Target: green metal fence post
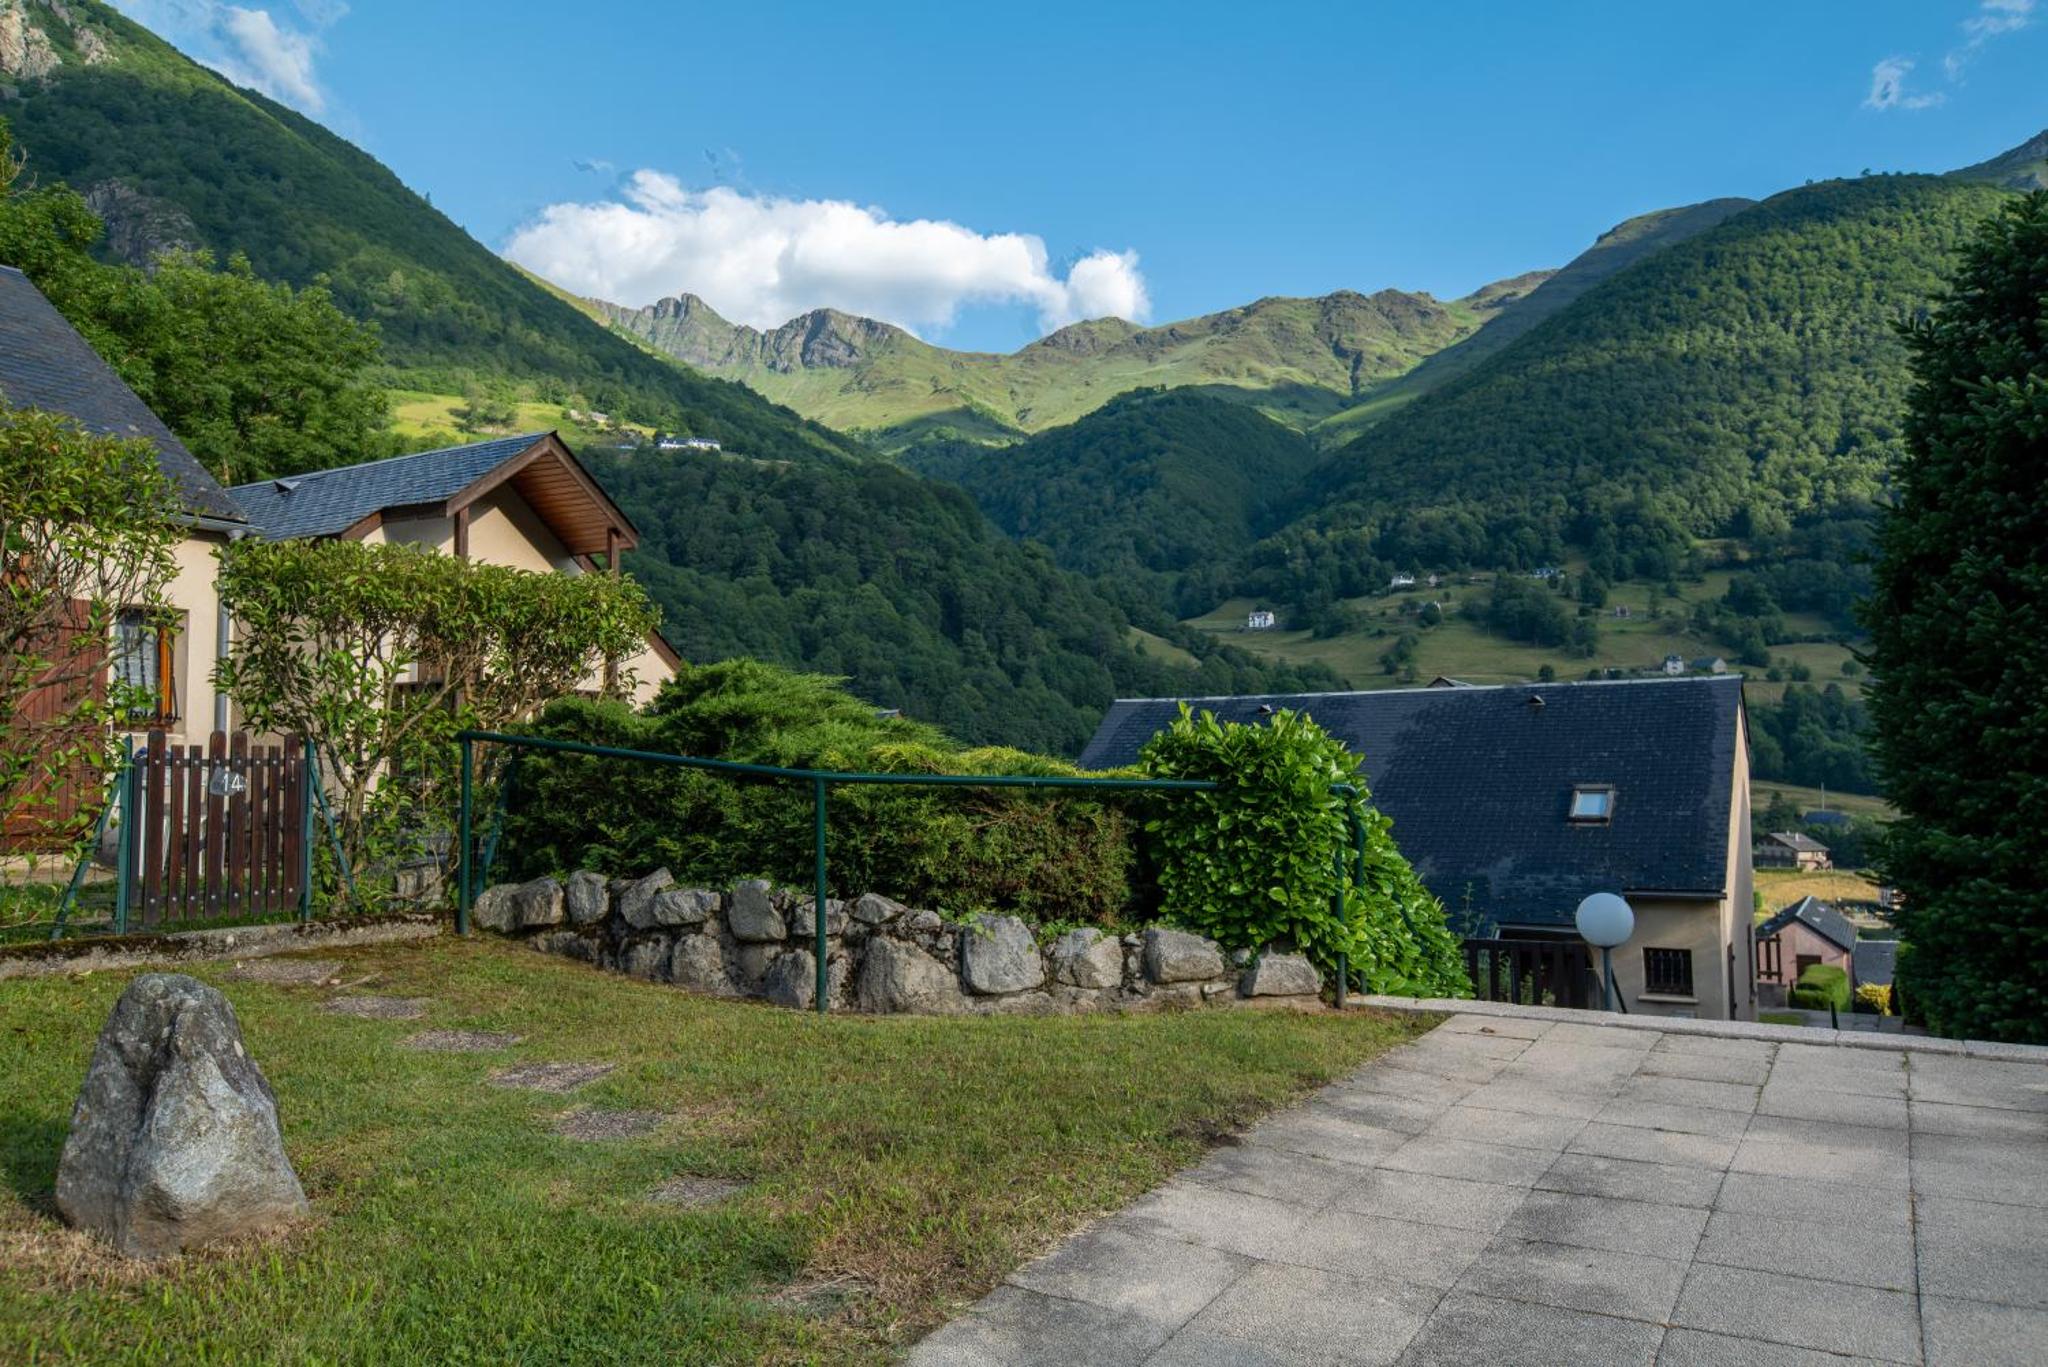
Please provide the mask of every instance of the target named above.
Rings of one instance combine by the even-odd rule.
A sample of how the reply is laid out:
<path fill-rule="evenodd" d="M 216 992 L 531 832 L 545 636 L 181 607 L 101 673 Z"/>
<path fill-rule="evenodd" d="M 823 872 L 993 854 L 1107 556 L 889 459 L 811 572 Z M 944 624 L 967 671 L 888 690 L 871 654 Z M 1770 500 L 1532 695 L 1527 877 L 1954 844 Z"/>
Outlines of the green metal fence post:
<path fill-rule="evenodd" d="M 465 734 L 460 740 L 461 748 L 459 825 L 456 872 L 458 881 L 456 928 L 459 935 L 468 935 L 472 896 L 471 873 L 473 784 L 474 772 L 473 741 Z"/>
<path fill-rule="evenodd" d="M 124 737 L 122 767 L 118 783 L 121 818 L 117 850 L 117 889 L 115 915 L 115 934 L 127 934 L 134 858 L 133 843 L 141 831 L 135 808 L 137 788 L 132 737 Z"/>
<path fill-rule="evenodd" d="M 303 740 L 303 769 L 300 820 L 299 914 L 302 921 L 311 921 L 313 913 L 314 849 L 314 788 L 321 780 L 314 742 L 309 737 Z"/>
<path fill-rule="evenodd" d="M 827 822 L 828 787 L 825 777 L 813 777 L 814 832 L 815 846 L 815 896 L 814 919 L 815 945 L 815 1009 L 821 1015 L 829 1011 L 828 995 L 829 979 L 827 960 L 828 949 L 827 920 Z"/>

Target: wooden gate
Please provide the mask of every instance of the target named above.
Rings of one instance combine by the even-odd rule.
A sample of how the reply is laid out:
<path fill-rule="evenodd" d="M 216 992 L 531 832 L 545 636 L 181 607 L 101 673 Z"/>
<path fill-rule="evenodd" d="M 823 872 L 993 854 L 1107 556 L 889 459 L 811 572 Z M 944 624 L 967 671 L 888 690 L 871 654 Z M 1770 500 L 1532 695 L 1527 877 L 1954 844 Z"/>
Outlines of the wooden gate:
<path fill-rule="evenodd" d="M 303 745 L 290 737 L 281 745 L 256 745 L 248 734 L 213 732 L 206 747 L 171 745 L 162 731 L 151 731 L 130 775 L 132 807 L 139 817 L 121 833 L 128 842 L 129 906 L 138 910 L 143 929 L 171 921 L 239 918 L 299 909 L 309 872 L 310 791 Z"/>

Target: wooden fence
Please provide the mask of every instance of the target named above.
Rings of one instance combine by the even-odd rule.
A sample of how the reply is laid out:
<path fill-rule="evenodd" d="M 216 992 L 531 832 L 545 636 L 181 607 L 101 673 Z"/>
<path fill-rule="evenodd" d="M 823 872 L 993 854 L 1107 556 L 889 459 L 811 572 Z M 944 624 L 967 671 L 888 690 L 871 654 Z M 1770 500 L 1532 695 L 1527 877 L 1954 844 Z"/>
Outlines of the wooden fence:
<path fill-rule="evenodd" d="M 173 746 L 162 731 L 152 731 L 136 756 L 130 795 L 137 820 L 125 824 L 129 901 L 145 929 L 170 921 L 229 919 L 299 909 L 309 873 L 311 793 L 302 743 L 290 738 L 281 745 L 257 745 L 247 733 L 212 733 L 207 745 Z"/>
<path fill-rule="evenodd" d="M 1593 1010 L 1601 1004 L 1596 975 L 1586 945 L 1575 942 L 1497 939 L 1468 939 L 1463 942 L 1464 961 L 1479 1000 Z"/>

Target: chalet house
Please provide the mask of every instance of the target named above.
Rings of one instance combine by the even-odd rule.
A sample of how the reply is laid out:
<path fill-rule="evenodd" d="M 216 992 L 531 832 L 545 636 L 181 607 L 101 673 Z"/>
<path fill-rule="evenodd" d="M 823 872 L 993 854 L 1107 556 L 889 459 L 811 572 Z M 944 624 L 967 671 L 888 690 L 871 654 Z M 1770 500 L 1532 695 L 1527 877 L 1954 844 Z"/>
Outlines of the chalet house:
<path fill-rule="evenodd" d="M 1275 614 L 1270 610 L 1251 610 L 1246 617 L 1245 629 L 1252 631 L 1269 630 L 1274 628 L 1276 624 Z"/>
<path fill-rule="evenodd" d="M 1662 661 L 1661 667 L 1663 674 L 1675 676 L 1682 675 L 1687 672 L 1686 662 L 1683 657 L 1673 654 L 1668 654 Z"/>
<path fill-rule="evenodd" d="M 1392 819 L 1394 840 L 1463 932 L 1580 943 L 1572 924 L 1577 903 L 1595 890 L 1624 894 L 1636 912 L 1636 934 L 1613 958 L 1618 983 L 1631 1013 L 1745 1019 L 1752 1017 L 1748 742 L 1740 676 L 1663 680 L 1421 688 L 1365 692 L 1187 699 L 1224 720 L 1256 724 L 1265 708 L 1305 711 L 1362 756 L 1376 807 Z M 1134 763 L 1142 744 L 1176 717 L 1179 699 L 1139 699 L 1114 702 L 1079 762 L 1100 770 Z"/>
<path fill-rule="evenodd" d="M 1784 1005 L 1785 995 L 1807 968 L 1821 963 L 1838 967 L 1854 981 L 1854 957 L 1859 939 L 1854 924 L 1836 908 L 1810 895 L 1776 913 L 1755 929 L 1758 997 L 1771 999 L 1770 1005 Z"/>
<path fill-rule="evenodd" d="M 1805 870 L 1826 870 L 1833 866 L 1828 847 L 1800 832 L 1778 832 L 1769 834 L 1757 844 L 1752 860 L 1757 867 L 1790 868 Z"/>
<path fill-rule="evenodd" d="M 423 544 L 441 552 L 538 571 L 589 573 L 635 543 L 635 529 L 553 433 L 537 433 L 224 489 L 20 271 L 0 266 L 0 403 L 65 413 L 93 432 L 148 439 L 185 500 L 184 537 L 176 549 L 176 573 L 166 592 L 176 623 L 162 633 L 118 626 L 110 662 L 118 677 L 149 687 L 158 701 L 148 714 L 132 718 L 136 729 L 163 729 L 172 744 L 203 744 L 211 731 L 231 729 L 228 700 L 212 688 L 212 668 L 229 650 L 234 628 L 215 593 L 216 549 L 230 539 L 333 536 Z M 674 674 L 679 658 L 656 636 L 638 656 L 621 664 L 633 672 L 641 699 Z"/>
<path fill-rule="evenodd" d="M 1408 588 L 1415 586 L 1416 582 L 1416 576 L 1409 573 L 1396 573 L 1390 577 L 1389 587 L 1393 589 Z"/>

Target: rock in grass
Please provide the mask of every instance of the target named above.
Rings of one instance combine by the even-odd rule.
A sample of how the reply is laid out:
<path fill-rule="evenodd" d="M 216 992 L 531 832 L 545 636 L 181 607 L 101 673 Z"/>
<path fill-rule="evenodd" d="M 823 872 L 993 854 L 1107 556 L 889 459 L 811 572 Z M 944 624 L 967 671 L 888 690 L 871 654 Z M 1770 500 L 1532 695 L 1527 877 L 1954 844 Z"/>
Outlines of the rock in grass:
<path fill-rule="evenodd" d="M 930 1013 L 954 1013 L 965 1009 L 965 1000 L 953 971 L 915 946 L 880 937 L 873 940 L 862 964 L 856 987 L 856 1001 L 861 1010 L 879 1013 L 915 1012 Z"/>
<path fill-rule="evenodd" d="M 615 910 L 628 926 L 637 930 L 649 929 L 656 924 L 654 917 L 654 904 L 656 897 L 674 883 L 671 873 L 664 867 L 639 879 L 623 881 L 617 885 L 614 900 Z"/>
<path fill-rule="evenodd" d="M 535 929 L 560 925 L 564 919 L 564 892 L 561 884 L 551 877 L 540 877 L 518 886 L 512 895 L 517 909 L 517 924 L 520 929 Z"/>
<path fill-rule="evenodd" d="M 1154 926 L 1144 932 L 1142 958 L 1145 975 L 1151 982 L 1160 984 L 1203 981 L 1220 977 L 1225 973 L 1225 964 L 1219 948 L 1211 941 L 1187 932 Z"/>
<path fill-rule="evenodd" d="M 1080 928 L 1066 933 L 1052 946 L 1052 973 L 1055 981 L 1075 987 L 1096 989 L 1115 988 L 1121 986 L 1123 967 L 1123 948 L 1120 941 L 1093 928 Z"/>
<path fill-rule="evenodd" d="M 578 926 L 588 926 L 602 921 L 610 909 L 609 884 L 603 875 L 585 870 L 571 874 L 566 884 L 564 900 L 566 914 L 571 923 Z"/>
<path fill-rule="evenodd" d="M 1306 957 L 1295 955 L 1265 954 L 1245 973 L 1241 982 L 1241 992 L 1248 997 L 1279 996 L 1318 996 L 1323 986 L 1320 975 Z"/>
<path fill-rule="evenodd" d="M 472 907 L 471 918 L 474 925 L 480 928 L 501 933 L 510 933 L 517 929 L 519 921 L 518 885 L 500 884 L 485 889 L 476 899 Z"/>
<path fill-rule="evenodd" d="M 726 913 L 727 924 L 737 941 L 762 943 L 780 941 L 787 937 L 787 927 L 773 897 L 771 886 L 767 881 L 757 879 L 740 882 L 733 890 Z"/>
<path fill-rule="evenodd" d="M 960 949 L 962 974 L 970 990 L 985 995 L 1006 995 L 1039 987 L 1044 981 L 1044 969 L 1032 931 L 1019 919 L 1012 916 L 996 916 L 961 931 Z"/>
<path fill-rule="evenodd" d="M 128 985 L 101 1032 L 71 1119 L 56 1178 L 56 1206 L 71 1224 L 101 1236 L 129 1257 L 159 1258 L 222 1239 L 280 1228 L 307 1217 L 309 1206 L 283 1147 L 273 1091 L 246 1050 L 233 1008 L 217 990 L 183 974 L 148 974 Z"/>

